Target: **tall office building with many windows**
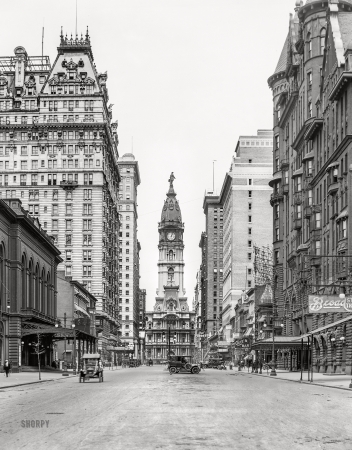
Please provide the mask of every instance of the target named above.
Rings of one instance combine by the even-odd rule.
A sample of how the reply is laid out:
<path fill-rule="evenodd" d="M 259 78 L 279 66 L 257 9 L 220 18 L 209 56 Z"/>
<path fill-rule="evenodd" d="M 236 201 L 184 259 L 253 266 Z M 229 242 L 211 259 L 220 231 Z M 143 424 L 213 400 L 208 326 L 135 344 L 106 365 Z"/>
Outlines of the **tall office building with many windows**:
<path fill-rule="evenodd" d="M 223 208 L 223 281 L 222 322 L 223 326 L 229 325 L 235 314 L 235 308 L 243 292 L 254 285 L 253 266 L 253 248 L 254 244 L 260 247 L 265 246 L 271 247 L 272 241 L 272 227 L 270 199 L 271 189 L 268 185 L 271 179 L 272 167 L 272 156 L 273 134 L 271 130 L 258 130 L 257 135 L 240 136 L 233 156 L 230 170 L 225 177 L 220 195 L 220 201 Z M 226 334 L 229 339 L 231 327 L 228 327 Z"/>
<path fill-rule="evenodd" d="M 207 192 L 204 198 L 203 205 L 203 209 L 206 220 L 206 232 L 202 233 L 201 240 L 199 245 L 202 250 L 202 264 L 201 268 L 202 274 L 201 278 L 202 282 L 202 293 L 201 308 L 202 312 L 201 327 L 202 331 L 208 334 L 216 333 L 220 329 L 221 325 L 223 286 L 223 210 L 219 196 L 211 192 Z"/>
<path fill-rule="evenodd" d="M 119 158 L 118 164 L 121 175 L 120 189 L 119 194 L 119 210 L 121 221 L 121 227 L 119 233 L 119 270 L 120 274 L 119 285 L 119 317 L 121 321 L 121 340 L 130 344 L 134 343 L 135 356 L 138 356 L 140 309 L 139 305 L 140 301 L 139 278 L 139 259 L 140 245 L 137 239 L 137 222 L 138 218 L 137 207 L 137 189 L 141 181 L 140 178 L 138 163 L 133 154 L 128 153 Z"/>
<path fill-rule="evenodd" d="M 105 355 L 107 347 L 117 341 L 118 315 L 117 303 L 118 299 L 118 233 L 119 223 L 117 206 L 119 185 L 117 123 L 111 123 L 112 116 L 111 109 L 108 105 L 107 74 L 96 72 L 88 30 L 86 35 L 80 39 L 69 39 L 62 34 L 57 56 L 52 68 L 48 57 L 30 57 L 23 47 L 17 47 L 13 56 L 0 58 L 0 193 L 3 198 L 18 197 L 31 215 L 38 217 L 43 229 L 53 236 L 64 260 L 60 267 L 64 266 L 66 275 L 84 284 L 97 299 L 97 331 L 99 335 L 99 348 Z"/>

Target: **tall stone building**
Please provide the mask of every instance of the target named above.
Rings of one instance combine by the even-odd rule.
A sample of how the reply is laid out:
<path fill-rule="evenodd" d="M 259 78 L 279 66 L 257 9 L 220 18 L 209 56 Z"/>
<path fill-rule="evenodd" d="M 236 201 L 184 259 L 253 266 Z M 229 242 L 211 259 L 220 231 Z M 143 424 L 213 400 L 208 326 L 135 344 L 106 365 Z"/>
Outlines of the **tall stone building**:
<path fill-rule="evenodd" d="M 116 343 L 118 323 L 118 274 L 117 253 L 119 220 L 117 207 L 119 185 L 117 123 L 111 123 L 112 116 L 106 84 L 108 74 L 96 72 L 90 39 L 88 32 L 84 37 L 74 39 L 61 36 L 56 59 L 52 67 L 48 57 L 30 57 L 23 47 L 17 47 L 13 56 L 0 57 L 0 191 L 1 197 L 18 197 L 31 215 L 38 218 L 44 230 L 52 236 L 64 259 L 59 269 L 65 268 L 65 274 L 82 283 L 97 298 L 97 331 L 99 335 L 99 348 L 104 355 L 107 345 Z"/>
<path fill-rule="evenodd" d="M 272 131 L 268 130 L 258 130 L 257 135 L 247 136 L 240 136 L 238 141 L 229 172 L 225 176 L 219 199 L 223 212 L 223 275 L 222 324 L 224 328 L 222 334 L 230 338 L 230 327 L 226 328 L 235 313 L 235 307 L 243 292 L 254 286 L 253 267 L 253 246 L 271 246 L 272 240 L 272 226 L 270 200 L 271 189 L 268 185 L 272 174 L 272 146 L 273 142 Z"/>
<path fill-rule="evenodd" d="M 184 283 L 184 265 L 183 254 L 184 244 L 183 240 L 184 226 L 179 205 L 173 185 L 174 177 L 173 172 L 169 178 L 170 187 L 162 210 L 161 219 L 158 226 L 159 236 L 158 286 L 155 306 L 153 312 L 146 312 L 147 323 L 146 346 L 147 357 L 159 362 L 166 359 L 169 353 L 192 358 L 194 353 L 195 319 L 195 314 L 189 310 Z"/>
<path fill-rule="evenodd" d="M 290 17 L 289 30 L 276 70 L 268 81 L 273 93 L 274 109 L 274 174 L 271 182 L 274 189 L 272 196 L 274 232 L 274 280 L 275 316 L 281 318 L 286 336 L 303 336 L 308 332 L 314 334 L 313 351 L 314 370 L 322 372 L 342 372 L 351 373 L 351 357 L 352 325 L 350 321 L 345 322 L 348 311 L 344 297 L 351 294 L 351 263 L 352 247 L 349 211 L 352 207 L 350 166 L 351 142 L 352 88 L 350 83 L 352 66 L 352 0 L 323 1 L 309 0 L 305 3 L 296 1 L 295 15 Z M 310 293 L 323 300 L 328 299 L 340 302 L 340 308 L 334 311 L 321 309 L 316 315 L 308 303 Z M 302 353 L 288 349 L 296 367 L 308 365 L 307 352 Z M 287 357 L 284 351 L 278 359 Z"/>
<path fill-rule="evenodd" d="M 141 181 L 140 178 L 138 163 L 133 154 L 128 153 L 119 158 L 118 165 L 121 177 L 119 196 L 119 210 L 121 221 L 119 236 L 119 271 L 120 275 L 119 286 L 119 318 L 121 322 L 121 341 L 134 345 L 135 355 L 137 358 L 139 333 L 140 298 L 139 281 L 139 259 L 140 245 L 137 238 L 137 223 L 138 219 L 137 204 L 137 189 Z"/>
<path fill-rule="evenodd" d="M 204 198 L 203 205 L 203 210 L 205 215 L 206 223 L 205 233 L 202 233 L 201 240 L 199 245 L 202 250 L 202 261 L 201 270 L 202 290 L 201 299 L 202 323 L 201 325 L 202 331 L 208 335 L 216 333 L 221 327 L 222 323 L 223 280 L 223 209 L 220 201 L 220 197 L 212 192 L 207 192 Z"/>

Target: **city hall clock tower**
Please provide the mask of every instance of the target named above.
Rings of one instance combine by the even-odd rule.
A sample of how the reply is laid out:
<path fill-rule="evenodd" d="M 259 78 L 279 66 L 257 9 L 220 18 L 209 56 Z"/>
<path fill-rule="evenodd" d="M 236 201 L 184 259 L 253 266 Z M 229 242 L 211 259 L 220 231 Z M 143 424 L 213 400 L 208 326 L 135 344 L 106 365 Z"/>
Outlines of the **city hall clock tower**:
<path fill-rule="evenodd" d="M 184 269 L 185 265 L 183 257 L 184 244 L 183 240 L 184 230 L 180 208 L 173 185 L 175 178 L 172 172 L 169 179 L 169 188 L 162 210 L 161 219 L 158 225 L 159 239 L 158 247 L 159 251 L 158 268 L 158 284 L 157 293 L 153 310 L 146 313 L 146 357 L 158 362 L 165 361 L 172 355 L 193 358 L 195 350 L 195 313 L 189 310 L 184 283 Z"/>
<path fill-rule="evenodd" d="M 184 245 L 183 241 L 184 225 L 182 222 L 181 210 L 174 190 L 173 183 L 175 178 L 172 172 L 169 179 L 169 189 L 167 193 L 167 197 L 164 203 L 161 216 L 161 220 L 158 227 L 159 235 L 159 243 L 158 247 L 159 251 L 158 270 L 158 285 L 156 303 L 156 310 L 163 311 L 184 311 L 188 311 L 187 298 L 185 297 L 184 278 L 184 265 L 183 255 Z"/>

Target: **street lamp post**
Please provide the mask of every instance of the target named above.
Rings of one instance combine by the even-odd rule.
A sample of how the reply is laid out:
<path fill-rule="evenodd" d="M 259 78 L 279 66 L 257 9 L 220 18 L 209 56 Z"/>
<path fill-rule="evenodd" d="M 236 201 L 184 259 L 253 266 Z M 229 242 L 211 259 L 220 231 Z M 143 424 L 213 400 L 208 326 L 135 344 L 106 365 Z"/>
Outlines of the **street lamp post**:
<path fill-rule="evenodd" d="M 71 323 L 73 324 L 71 325 L 73 329 L 74 336 L 73 353 L 73 375 L 76 375 L 77 371 L 76 364 L 76 338 L 75 323 Z"/>
<path fill-rule="evenodd" d="M 275 325 L 274 310 L 273 308 L 272 327 L 272 366 L 270 374 L 270 376 L 277 376 L 277 375 L 275 367 L 276 363 L 275 352 Z M 273 307 L 274 309 L 274 304 Z"/>

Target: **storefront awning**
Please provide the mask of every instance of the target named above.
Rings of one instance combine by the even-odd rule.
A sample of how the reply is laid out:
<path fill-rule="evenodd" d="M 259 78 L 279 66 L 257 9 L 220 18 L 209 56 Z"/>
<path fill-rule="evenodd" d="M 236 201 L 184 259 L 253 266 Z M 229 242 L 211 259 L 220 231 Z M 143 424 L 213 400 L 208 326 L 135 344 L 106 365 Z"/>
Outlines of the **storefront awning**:
<path fill-rule="evenodd" d="M 275 336 L 274 341 L 274 347 L 276 350 L 281 349 L 301 349 L 301 341 L 303 337 L 303 344 L 306 348 L 308 341 L 307 337 L 302 336 L 297 341 L 296 337 L 290 336 Z M 252 344 L 252 348 L 255 350 L 268 350 L 272 349 L 273 343 L 272 337 L 257 341 Z"/>

